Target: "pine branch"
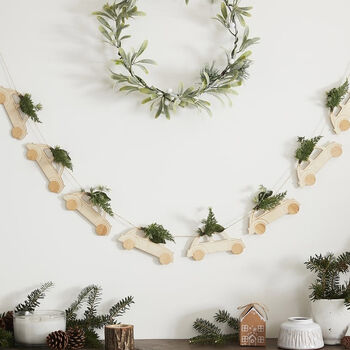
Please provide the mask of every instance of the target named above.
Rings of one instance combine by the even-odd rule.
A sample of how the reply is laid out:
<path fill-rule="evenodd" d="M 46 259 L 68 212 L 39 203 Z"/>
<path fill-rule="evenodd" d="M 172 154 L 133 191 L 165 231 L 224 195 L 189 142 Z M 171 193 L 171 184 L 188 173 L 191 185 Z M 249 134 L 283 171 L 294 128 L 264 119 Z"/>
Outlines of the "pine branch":
<path fill-rule="evenodd" d="M 300 164 L 304 161 L 308 161 L 309 157 L 312 153 L 313 152 L 315 147 L 319 141 L 322 137 L 323 136 L 319 136 L 309 139 L 305 139 L 305 137 L 298 137 L 297 142 L 298 140 L 299 146 L 299 147 L 296 151 L 295 156 L 299 163 Z"/>
<path fill-rule="evenodd" d="M 87 307 L 84 313 L 85 321 L 89 322 L 95 318 L 97 314 L 97 309 L 100 303 L 101 299 L 102 291 L 101 287 L 94 285 L 93 285 L 87 299 Z"/>
<path fill-rule="evenodd" d="M 254 203 L 256 203 L 256 206 L 252 209 L 255 210 L 271 210 L 278 206 L 286 196 L 287 192 L 280 193 L 275 195 L 273 195 L 273 191 L 269 190 L 269 192 L 265 187 L 261 185 L 259 189 L 259 193 L 257 195 L 254 199 Z"/>
<path fill-rule="evenodd" d="M 209 208 L 209 211 L 207 219 L 202 220 L 203 225 L 204 223 L 204 228 L 198 228 L 197 232 L 198 232 L 200 236 L 207 236 L 209 237 L 216 233 L 218 233 L 222 232 L 226 229 L 218 223 L 213 212 L 212 208 Z"/>
<path fill-rule="evenodd" d="M 67 169 L 73 170 L 73 166 L 68 152 L 58 146 L 54 147 L 50 147 L 53 157 L 55 163 L 60 164 L 64 167 L 69 168 Z"/>
<path fill-rule="evenodd" d="M 109 188 L 108 188 L 104 186 L 97 186 L 99 187 L 94 187 L 90 188 L 90 191 L 85 191 L 83 188 L 81 191 L 86 194 L 89 198 L 91 204 L 101 209 L 107 213 L 109 215 L 113 217 L 114 215 L 112 208 L 110 203 L 111 201 L 110 197 L 105 193 L 109 191 Z"/>
<path fill-rule="evenodd" d="M 237 318 L 232 317 L 226 310 L 219 310 L 215 315 L 214 317 L 215 321 L 221 323 L 225 323 L 231 328 L 232 328 L 234 332 L 239 332 L 239 319 Z"/>
<path fill-rule="evenodd" d="M 197 318 L 199 319 L 196 319 L 193 325 L 193 327 L 196 331 L 202 335 L 207 335 L 205 336 L 212 335 L 221 335 L 221 331 L 219 327 L 207 320 L 201 318 Z"/>
<path fill-rule="evenodd" d="M 28 295 L 26 300 L 22 303 L 18 304 L 15 309 L 15 312 L 23 312 L 27 311 L 32 312 L 40 305 L 40 300 L 44 299 L 46 295 L 46 293 L 50 288 L 54 286 L 54 285 L 51 281 L 45 283 L 39 288 L 34 290 Z"/>
<path fill-rule="evenodd" d="M 98 334 L 94 330 L 90 329 L 84 329 L 85 339 L 85 348 L 93 348 L 102 349 L 103 347 L 103 343 L 99 338 Z"/>
<path fill-rule="evenodd" d="M 40 111 L 42 109 L 42 105 L 40 103 L 35 105 L 34 104 L 33 102 L 30 94 L 27 93 L 23 95 L 19 95 L 20 100 L 19 105 L 22 112 L 35 122 L 40 123 L 42 123 L 41 122 L 38 117 L 36 112 Z"/>
<path fill-rule="evenodd" d="M 14 337 L 13 333 L 1 328 L 0 329 L 0 348 L 10 348 L 14 347 Z"/>
<path fill-rule="evenodd" d="M 174 242 L 174 238 L 173 237 L 168 230 L 166 230 L 163 226 L 156 223 L 152 223 L 152 224 L 146 227 L 141 227 L 140 229 L 145 232 L 145 237 L 149 238 L 152 242 L 159 244 L 160 243 L 166 243 L 166 240 Z"/>
<path fill-rule="evenodd" d="M 132 304 L 134 304 L 134 298 L 131 296 L 129 296 L 121 300 L 110 308 L 109 313 L 109 317 L 111 321 L 111 323 L 116 323 L 116 318 L 120 317 L 120 316 L 124 315 L 125 312 L 129 310 Z"/>
<path fill-rule="evenodd" d="M 347 78 L 346 81 L 340 86 L 336 88 L 331 89 L 330 91 L 326 93 L 327 97 L 326 101 L 326 105 L 333 113 L 334 108 L 335 108 L 340 105 L 341 101 L 343 100 L 349 89 L 349 83 Z"/>

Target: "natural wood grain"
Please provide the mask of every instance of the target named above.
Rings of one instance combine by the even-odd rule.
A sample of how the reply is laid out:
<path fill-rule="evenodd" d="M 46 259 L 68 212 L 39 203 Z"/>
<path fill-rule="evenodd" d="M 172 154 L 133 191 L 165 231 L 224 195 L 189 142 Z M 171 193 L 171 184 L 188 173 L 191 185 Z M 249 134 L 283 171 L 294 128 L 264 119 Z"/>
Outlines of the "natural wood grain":
<path fill-rule="evenodd" d="M 116 324 L 118 325 L 107 325 L 105 328 L 105 350 L 135 350 L 134 343 L 134 326 L 132 325 Z"/>

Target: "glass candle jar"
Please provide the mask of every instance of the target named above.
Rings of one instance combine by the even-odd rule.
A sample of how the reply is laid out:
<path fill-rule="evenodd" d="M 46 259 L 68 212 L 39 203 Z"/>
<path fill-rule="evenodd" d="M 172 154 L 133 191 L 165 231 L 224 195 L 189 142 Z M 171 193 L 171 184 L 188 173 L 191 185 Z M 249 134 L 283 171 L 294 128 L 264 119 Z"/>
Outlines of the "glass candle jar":
<path fill-rule="evenodd" d="M 16 344 L 23 346 L 46 346 L 46 338 L 50 332 L 61 330 L 66 331 L 66 319 L 64 311 L 51 310 L 47 311 L 41 310 L 40 311 L 28 312 L 18 312 L 14 314 L 14 335 Z"/>

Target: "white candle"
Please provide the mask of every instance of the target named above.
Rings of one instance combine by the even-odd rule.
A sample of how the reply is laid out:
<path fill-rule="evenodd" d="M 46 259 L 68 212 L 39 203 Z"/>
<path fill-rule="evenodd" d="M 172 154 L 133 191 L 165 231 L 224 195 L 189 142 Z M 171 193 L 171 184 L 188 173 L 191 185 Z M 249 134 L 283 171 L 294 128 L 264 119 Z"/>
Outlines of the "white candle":
<path fill-rule="evenodd" d="M 66 329 L 66 325 L 65 312 L 52 310 L 53 311 L 36 311 L 32 313 L 28 312 L 22 313 L 24 312 L 15 313 L 14 318 L 14 335 L 16 343 L 22 345 L 29 345 L 33 346 L 46 344 L 46 338 L 49 333 L 60 330 L 65 331 Z"/>

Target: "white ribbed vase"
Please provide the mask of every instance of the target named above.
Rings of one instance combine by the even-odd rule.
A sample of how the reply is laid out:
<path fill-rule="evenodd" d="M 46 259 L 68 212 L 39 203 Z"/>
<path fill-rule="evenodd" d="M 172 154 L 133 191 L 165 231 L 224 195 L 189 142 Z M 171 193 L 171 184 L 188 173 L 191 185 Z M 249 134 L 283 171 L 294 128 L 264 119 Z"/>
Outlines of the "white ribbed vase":
<path fill-rule="evenodd" d="M 294 350 L 297 349 L 321 349 L 324 345 L 321 329 L 319 325 L 313 322 L 312 318 L 300 317 L 291 317 L 281 325 L 278 341 L 278 347 L 285 349 L 290 349 Z"/>
<path fill-rule="evenodd" d="M 330 345 L 340 344 L 341 340 L 350 324 L 350 310 L 347 309 L 344 303 L 346 301 L 343 299 L 322 299 L 311 302 L 312 315 L 314 319 L 321 327 L 325 344 Z"/>

